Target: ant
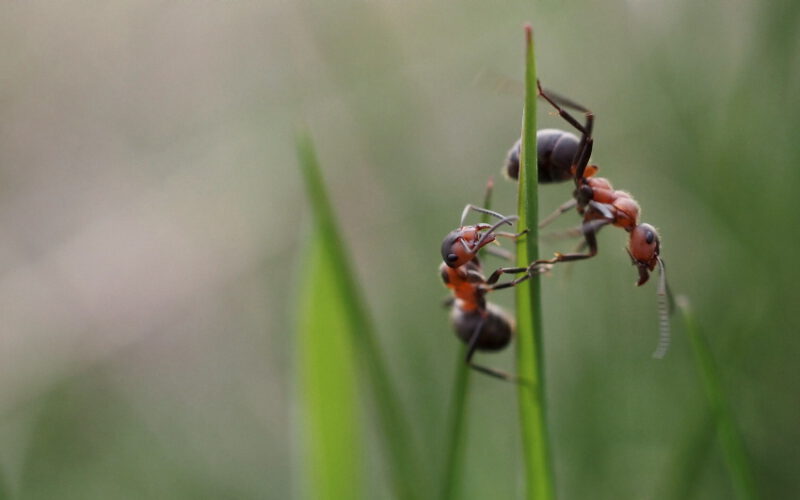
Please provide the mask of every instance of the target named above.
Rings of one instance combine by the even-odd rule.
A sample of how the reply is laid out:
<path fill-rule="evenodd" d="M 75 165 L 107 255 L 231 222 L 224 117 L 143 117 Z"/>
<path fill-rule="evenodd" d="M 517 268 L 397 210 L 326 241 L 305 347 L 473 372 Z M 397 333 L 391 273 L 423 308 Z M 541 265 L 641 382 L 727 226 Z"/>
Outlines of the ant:
<path fill-rule="evenodd" d="M 664 262 L 660 255 L 660 237 L 652 225 L 639 222 L 640 206 L 628 192 L 613 189 L 607 178 L 593 177 L 598 171 L 597 165 L 589 165 L 593 144 L 592 132 L 594 123 L 594 115 L 589 109 L 543 88 L 537 79 L 538 95 L 550 104 L 561 117 L 581 133 L 580 139 L 570 132 L 554 129 L 545 129 L 537 132 L 537 162 L 539 171 L 538 178 L 540 183 L 562 182 L 573 178 L 575 186 L 572 198 L 539 223 L 539 227 L 544 227 L 560 215 L 575 207 L 584 218 L 580 231 L 585 240 L 581 247 L 588 247 L 588 253 L 559 253 L 552 259 L 545 261 L 550 264 L 588 259 L 598 254 L 596 234 L 601 228 L 607 225 L 618 226 L 630 234 L 626 250 L 639 273 L 638 287 L 649 281 L 649 274 L 658 267 L 660 277 L 657 290 L 659 299 L 660 337 L 659 345 L 653 356 L 659 359 L 665 355 L 669 344 L 669 291 L 666 280 Z M 520 140 L 508 152 L 505 169 L 506 174 L 512 178 L 518 177 Z M 586 121 L 582 124 L 563 108 L 571 108 L 584 114 Z"/>
<path fill-rule="evenodd" d="M 505 348 L 513 337 L 514 323 L 501 308 L 486 301 L 485 294 L 491 291 L 511 287 L 551 267 L 538 261 L 527 267 L 498 268 L 487 280 L 483 275 L 477 252 L 500 237 L 515 239 L 527 233 L 527 229 L 515 234 L 497 230 L 504 224 L 510 225 L 518 216 L 504 216 L 496 212 L 472 205 L 467 205 L 462 213 L 460 225 L 444 238 L 441 249 L 443 263 L 439 266 L 443 282 L 454 294 L 446 303 L 451 307 L 451 319 L 458 337 L 467 344 L 466 363 L 475 370 L 500 379 L 522 383 L 521 379 L 502 371 L 476 364 L 472 360 L 476 350 L 495 351 Z M 500 219 L 493 225 L 482 223 L 464 226 L 464 222 L 470 211 L 486 214 Z M 520 277 L 508 282 L 496 284 L 501 275 L 507 273 L 526 273 Z"/>

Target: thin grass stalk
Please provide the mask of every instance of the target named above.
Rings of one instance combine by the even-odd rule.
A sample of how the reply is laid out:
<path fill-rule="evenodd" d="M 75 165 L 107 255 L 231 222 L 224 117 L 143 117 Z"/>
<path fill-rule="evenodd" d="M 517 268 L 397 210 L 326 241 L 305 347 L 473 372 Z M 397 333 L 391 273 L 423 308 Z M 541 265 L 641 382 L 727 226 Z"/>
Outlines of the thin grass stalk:
<path fill-rule="evenodd" d="M 754 500 L 759 498 L 756 482 L 740 433 L 735 424 L 735 420 L 727 398 L 722 386 L 720 374 L 706 338 L 697 327 L 687 298 L 683 295 L 676 300 L 683 317 L 694 355 L 695 363 L 703 383 L 715 424 L 718 437 L 736 496 L 744 500 Z"/>
<path fill-rule="evenodd" d="M 348 333 L 349 326 L 338 291 L 338 284 L 331 271 L 333 266 L 329 260 L 331 242 L 325 241 L 315 226 L 312 244 L 303 259 L 304 275 L 296 333 L 297 371 L 301 408 L 298 417 L 302 430 L 303 479 L 300 484 L 301 498 L 327 500 L 363 498 L 363 471 L 362 454 L 353 451 L 362 449 L 361 430 L 358 421 L 357 377 L 355 357 Z"/>
<path fill-rule="evenodd" d="M 470 379 L 471 371 L 465 361 L 468 346 L 462 344 L 458 350 L 456 365 L 455 381 L 453 389 L 453 399 L 451 407 L 448 428 L 448 443 L 446 451 L 445 465 L 440 497 L 442 500 L 457 499 L 461 497 L 460 488 L 463 483 L 463 467 L 466 444 L 466 435 L 467 431 L 466 414 L 467 395 Z M 482 207 L 490 210 L 493 187 L 493 180 L 489 179 Z M 481 219 L 485 224 L 489 219 L 488 214 L 483 214 Z"/>
<path fill-rule="evenodd" d="M 546 416 L 544 368 L 543 364 L 542 319 L 540 296 L 540 281 L 537 275 L 516 287 L 517 340 L 517 369 L 520 376 L 529 382 L 518 386 L 519 411 L 522 440 L 525 492 L 525 498 L 533 500 L 544 500 L 553 498 L 554 492 Z M 523 113 L 518 196 L 519 231 L 527 228 L 529 233 L 517 241 L 517 265 L 523 267 L 538 259 L 538 184 L 536 144 L 536 106 L 537 90 L 533 39 L 531 26 L 526 24 L 525 31 L 526 38 L 525 103 Z"/>
<path fill-rule="evenodd" d="M 371 399 L 378 416 L 379 434 L 387 451 L 389 462 L 387 469 L 395 497 L 399 499 L 424 498 L 427 484 L 412 449 L 412 435 L 396 390 L 390 379 L 383 354 L 377 343 L 373 322 L 368 312 L 335 220 L 332 206 L 328 198 L 314 149 L 309 134 L 303 133 L 297 137 L 297 152 L 316 223 L 321 237 L 330 243 L 327 248 L 331 271 L 337 283 L 345 317 L 350 326 L 349 331 L 354 351 L 359 364 L 360 379 L 371 395 Z"/>

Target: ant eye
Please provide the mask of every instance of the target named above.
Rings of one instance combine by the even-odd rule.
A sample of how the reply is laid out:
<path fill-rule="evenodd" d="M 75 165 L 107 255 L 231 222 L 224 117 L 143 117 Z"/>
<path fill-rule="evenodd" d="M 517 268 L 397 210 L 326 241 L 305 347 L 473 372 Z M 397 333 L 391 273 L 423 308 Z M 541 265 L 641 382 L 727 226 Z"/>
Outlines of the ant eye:
<path fill-rule="evenodd" d="M 655 238 L 655 235 L 653 231 L 647 230 L 646 233 L 645 238 L 646 236 L 646 241 L 648 244 L 652 244 Z"/>
<path fill-rule="evenodd" d="M 455 254 L 451 253 L 447 255 L 447 261 L 450 262 L 454 262 L 458 260 L 458 256 Z"/>

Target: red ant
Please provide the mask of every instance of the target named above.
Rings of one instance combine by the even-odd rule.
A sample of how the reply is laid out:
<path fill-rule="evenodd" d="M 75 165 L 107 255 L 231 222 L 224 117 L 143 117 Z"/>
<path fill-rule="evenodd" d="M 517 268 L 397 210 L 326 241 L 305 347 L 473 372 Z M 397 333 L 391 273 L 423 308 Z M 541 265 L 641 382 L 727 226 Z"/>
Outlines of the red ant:
<path fill-rule="evenodd" d="M 588 253 L 556 253 L 555 258 L 545 261 L 552 264 L 587 259 L 595 256 L 598 251 L 596 234 L 603 226 L 610 225 L 622 228 L 630 235 L 627 251 L 639 273 L 638 287 L 644 284 L 649 280 L 649 274 L 658 265 L 660 277 L 657 291 L 659 299 L 660 343 L 653 357 L 662 358 L 669 346 L 669 304 L 664 262 L 660 255 L 660 238 L 655 228 L 649 224 L 639 222 L 640 206 L 626 191 L 615 190 L 607 179 L 593 176 L 598 170 L 597 166 L 588 164 L 592 152 L 594 115 L 590 110 L 568 99 L 543 89 L 537 80 L 538 94 L 554 108 L 560 116 L 581 133 L 580 139 L 570 132 L 553 129 L 540 130 L 537 134 L 537 160 L 539 171 L 538 178 L 541 183 L 560 182 L 573 178 L 575 186 L 572 199 L 562 205 L 553 213 L 540 222 L 539 227 L 543 227 L 568 210 L 575 208 L 584 217 L 580 231 L 586 240 L 581 246 L 588 247 Z M 519 142 L 512 147 L 507 157 L 505 171 L 511 178 L 516 178 L 519 168 Z M 581 124 L 561 106 L 585 113 L 585 123 Z"/>
<path fill-rule="evenodd" d="M 526 233 L 527 229 L 517 234 L 499 231 L 498 227 L 516 220 L 516 216 L 506 217 L 496 212 L 467 204 L 462 214 L 460 225 L 445 237 L 441 249 L 443 262 L 439 268 L 443 282 L 453 293 L 453 297 L 447 301 L 452 306 L 451 319 L 458 337 L 467 344 L 466 362 L 471 368 L 494 377 L 521 383 L 519 378 L 502 371 L 476 364 L 472 360 L 476 350 L 497 351 L 507 346 L 513 334 L 513 322 L 499 307 L 486 301 L 485 294 L 491 291 L 514 286 L 549 267 L 537 261 L 529 267 L 499 268 L 487 280 L 483 275 L 477 252 L 500 237 L 515 239 Z M 482 223 L 464 226 L 464 222 L 470 210 L 490 215 L 500 220 L 493 225 Z M 524 273 L 522 277 L 505 283 L 495 284 L 503 273 Z"/>

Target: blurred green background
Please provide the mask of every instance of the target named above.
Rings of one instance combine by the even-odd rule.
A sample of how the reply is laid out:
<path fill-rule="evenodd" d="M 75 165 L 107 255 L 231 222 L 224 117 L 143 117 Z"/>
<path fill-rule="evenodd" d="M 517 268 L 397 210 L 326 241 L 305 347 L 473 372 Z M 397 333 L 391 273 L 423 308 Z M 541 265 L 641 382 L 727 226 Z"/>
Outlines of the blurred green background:
<path fill-rule="evenodd" d="M 505 79 L 522 81 L 522 22 L 534 25 L 539 75 L 546 85 L 592 108 L 597 116 L 594 158 L 617 188 L 631 191 L 643 207 L 643 219 L 660 228 L 671 287 L 688 295 L 717 360 L 764 499 L 800 496 L 800 323 L 799 216 L 794 192 L 800 187 L 800 3 L 791 0 L 555 2 L 377 0 L 315 1 L 177 0 L 168 2 L 4 2 L 0 10 L 0 315 L 3 324 L 0 353 L 0 489 L 7 498 L 292 498 L 303 488 L 292 358 L 297 286 L 309 237 L 309 212 L 294 153 L 293 132 L 302 125 L 309 127 L 391 370 L 430 472 L 442 468 L 445 426 L 458 346 L 440 302 L 439 245 L 466 203 L 480 203 L 488 176 L 498 176 L 495 209 L 514 212 L 514 187 L 498 178 L 502 158 L 519 133 L 521 97 Z M 671 353 L 661 362 L 649 358 L 658 338 L 654 283 L 637 290 L 621 230 L 601 233 L 599 257 L 544 278 L 545 352 L 556 481 L 561 498 L 730 498 L 734 491 L 708 425 L 708 407 L 678 316 Z M 520 490 L 517 409 L 512 385 L 476 375 L 470 391 L 466 498 L 514 498 Z M 369 498 L 389 498 L 373 425 L 365 417 Z M 570 198 L 569 185 L 542 187 L 542 212 Z M 513 368 L 510 351 L 479 357 L 490 366 Z M 564 126 L 540 108 L 540 126 Z M 552 242 L 543 251 L 570 249 L 572 242 Z M 556 227 L 571 227 L 578 219 L 570 213 Z M 510 308 L 511 293 L 495 299 Z"/>

